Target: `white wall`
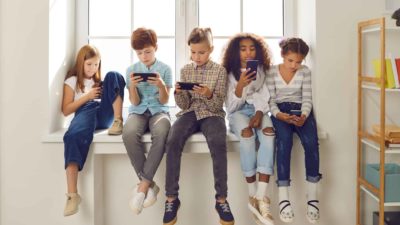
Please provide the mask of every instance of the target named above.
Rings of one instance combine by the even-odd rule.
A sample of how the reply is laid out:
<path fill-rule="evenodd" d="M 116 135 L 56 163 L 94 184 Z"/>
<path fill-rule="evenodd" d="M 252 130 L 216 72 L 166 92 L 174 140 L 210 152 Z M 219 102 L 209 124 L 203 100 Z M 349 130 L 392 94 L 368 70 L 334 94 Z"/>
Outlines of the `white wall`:
<path fill-rule="evenodd" d="M 42 144 L 41 140 L 43 133 L 47 131 L 50 118 L 48 93 L 49 83 L 49 27 L 49 8 L 55 1 L 41 0 L 32 1 L 24 0 L 0 0 L 0 100 L 1 104 L 0 117 L 0 187 L 0 225 L 85 224 L 82 215 L 66 218 L 62 216 L 64 202 L 65 182 L 63 166 L 63 146 L 59 144 Z M 378 17 L 383 9 L 383 2 L 372 0 L 357 0 L 315 1 L 299 0 L 299 21 L 315 21 L 315 25 L 300 25 L 297 29 L 299 33 L 305 35 L 311 32 L 306 30 L 315 28 L 305 39 L 311 40 L 314 75 L 315 99 L 319 127 L 328 132 L 329 138 L 321 142 L 321 168 L 324 178 L 321 182 L 322 219 L 320 224 L 355 224 L 356 134 L 356 65 L 357 59 L 356 24 L 360 20 Z M 105 161 L 105 201 L 113 204 L 106 207 L 105 224 L 126 224 L 136 223 L 159 224 L 163 214 L 162 197 L 155 207 L 140 216 L 133 216 L 128 210 L 127 201 L 129 185 L 133 185 L 136 180 L 125 156 L 115 156 Z M 184 155 L 183 168 L 189 168 L 182 172 L 182 200 L 184 204 L 180 213 L 182 221 L 188 221 L 191 217 L 199 218 L 205 217 L 203 221 L 194 221 L 189 224 L 214 224 L 216 217 L 213 209 L 210 160 L 208 155 Z M 229 178 L 230 200 L 238 224 L 250 224 L 251 218 L 246 209 L 246 188 L 240 172 L 238 153 L 229 153 Z M 293 156 L 293 165 L 297 170 L 293 174 L 293 186 L 292 193 L 297 225 L 308 224 L 304 218 L 305 208 L 304 170 L 301 151 L 297 151 Z M 193 192 L 208 207 L 194 206 Z M 156 177 L 163 185 L 164 169 L 164 160 Z M 306 20 L 305 15 L 315 7 L 315 19 Z M 193 176 L 200 170 L 198 183 L 194 183 Z M 314 4 L 310 9 L 306 4 Z M 273 208 L 275 216 L 278 209 Z M 60 74 L 65 68 L 61 66 Z"/>

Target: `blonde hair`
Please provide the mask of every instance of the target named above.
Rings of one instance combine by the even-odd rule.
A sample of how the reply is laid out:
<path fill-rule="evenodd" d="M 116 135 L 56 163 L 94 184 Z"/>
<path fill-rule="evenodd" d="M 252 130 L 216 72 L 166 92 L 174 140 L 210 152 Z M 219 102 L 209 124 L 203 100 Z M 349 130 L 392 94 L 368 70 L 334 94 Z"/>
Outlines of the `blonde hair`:
<path fill-rule="evenodd" d="M 188 45 L 192 44 L 196 44 L 202 42 L 207 42 L 210 48 L 213 47 L 213 40 L 211 28 L 194 28 L 191 32 L 188 39 Z"/>
<path fill-rule="evenodd" d="M 100 58 L 99 67 L 96 73 L 93 78 L 95 82 L 95 83 L 99 83 L 101 80 L 101 58 L 100 54 L 98 50 L 95 46 L 89 45 L 84 45 L 79 51 L 77 55 L 74 67 L 70 70 L 68 72 L 66 75 L 65 80 L 69 78 L 69 77 L 76 76 L 77 78 L 77 88 L 79 88 L 83 94 L 84 90 L 84 81 L 85 77 L 84 66 L 85 61 L 92 58 L 96 57 Z"/>

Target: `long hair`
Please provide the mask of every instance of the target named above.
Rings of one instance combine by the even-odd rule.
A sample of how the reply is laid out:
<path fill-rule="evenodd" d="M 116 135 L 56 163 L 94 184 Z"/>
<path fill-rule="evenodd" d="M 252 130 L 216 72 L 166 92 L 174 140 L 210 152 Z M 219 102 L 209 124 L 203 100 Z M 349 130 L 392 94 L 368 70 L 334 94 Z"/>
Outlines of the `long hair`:
<path fill-rule="evenodd" d="M 252 40 L 255 46 L 256 50 L 256 54 L 255 59 L 259 61 L 259 65 L 263 66 L 263 70 L 269 70 L 271 63 L 270 51 L 266 43 L 263 38 L 257 35 L 250 33 L 239 33 L 231 38 L 225 50 L 223 55 L 222 64 L 226 69 L 228 74 L 232 72 L 236 80 L 239 80 L 241 72 L 240 49 L 240 41 L 247 39 Z"/>
<path fill-rule="evenodd" d="M 77 88 L 81 90 L 82 94 L 84 91 L 84 78 L 85 80 L 84 65 L 85 61 L 94 57 L 98 57 L 100 59 L 99 66 L 99 67 L 96 73 L 93 78 L 95 82 L 95 83 L 99 83 L 101 80 L 101 56 L 98 50 L 95 46 L 89 45 L 84 45 L 79 51 L 77 55 L 74 67 L 68 71 L 66 75 L 65 80 L 72 76 L 76 76 L 77 78 Z"/>

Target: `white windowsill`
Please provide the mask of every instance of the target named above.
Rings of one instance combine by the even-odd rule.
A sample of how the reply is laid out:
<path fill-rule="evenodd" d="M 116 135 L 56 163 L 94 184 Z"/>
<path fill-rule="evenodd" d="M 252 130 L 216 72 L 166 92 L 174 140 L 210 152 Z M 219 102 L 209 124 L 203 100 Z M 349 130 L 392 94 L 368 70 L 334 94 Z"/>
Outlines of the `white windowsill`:
<path fill-rule="evenodd" d="M 94 154 L 125 154 L 126 152 L 122 139 L 122 135 L 111 136 L 107 134 L 107 130 L 100 130 L 95 132 L 92 146 Z M 184 152 L 189 153 L 207 153 L 209 152 L 205 137 L 201 132 L 199 132 L 192 135 L 187 141 L 185 145 Z M 42 140 L 43 143 L 56 143 L 63 144 L 63 136 L 67 129 L 65 128 L 44 136 Z M 239 142 L 236 136 L 232 133 L 228 131 L 227 136 L 227 144 L 228 152 L 239 152 Z M 150 133 L 146 133 L 142 138 L 148 152 L 151 142 L 151 137 Z M 319 132 L 318 134 L 320 140 L 327 139 L 327 132 Z"/>

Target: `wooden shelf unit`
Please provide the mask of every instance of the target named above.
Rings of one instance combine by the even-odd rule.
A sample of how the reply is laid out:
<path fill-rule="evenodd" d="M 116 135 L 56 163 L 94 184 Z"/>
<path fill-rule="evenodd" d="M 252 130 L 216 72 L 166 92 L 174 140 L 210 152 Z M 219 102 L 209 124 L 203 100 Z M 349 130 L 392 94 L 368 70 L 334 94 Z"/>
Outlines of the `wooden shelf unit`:
<path fill-rule="evenodd" d="M 385 143 L 384 131 L 385 129 L 386 102 L 386 92 L 400 92 L 400 89 L 386 89 L 384 84 L 386 83 L 386 66 L 385 59 L 386 55 L 385 51 L 386 45 L 386 32 L 395 32 L 400 31 L 400 28 L 387 28 L 385 24 L 385 18 L 379 18 L 360 22 L 358 25 L 358 108 L 357 161 L 357 185 L 356 224 L 361 225 L 361 191 L 363 191 L 377 201 L 379 205 L 379 225 L 384 225 L 384 217 L 385 207 L 394 206 L 400 206 L 400 202 L 385 202 L 385 158 L 387 154 L 396 154 L 400 153 L 400 148 L 386 148 Z M 365 62 L 363 62 L 364 51 L 363 46 L 364 36 L 372 32 L 379 33 L 380 43 L 379 51 L 380 49 L 381 72 L 382 76 L 378 78 L 363 73 L 363 66 Z M 363 121 L 364 117 L 363 106 L 363 90 L 373 90 L 378 92 L 380 101 L 379 112 L 380 135 L 374 135 L 366 131 Z M 379 173 L 380 177 L 380 184 L 379 188 L 376 187 L 363 178 L 361 174 L 363 157 L 363 146 L 367 146 L 378 151 L 380 169 Z"/>

